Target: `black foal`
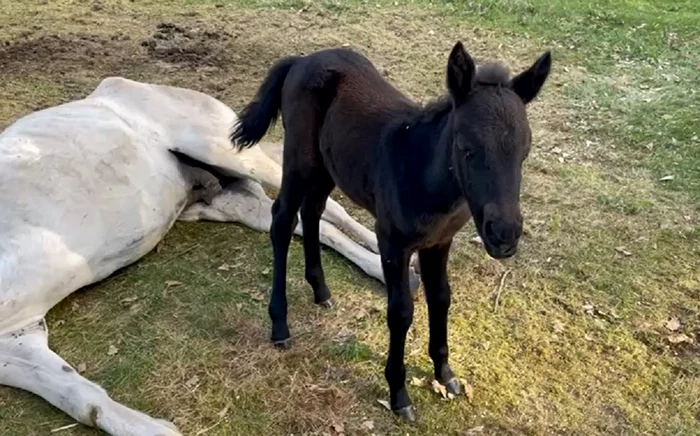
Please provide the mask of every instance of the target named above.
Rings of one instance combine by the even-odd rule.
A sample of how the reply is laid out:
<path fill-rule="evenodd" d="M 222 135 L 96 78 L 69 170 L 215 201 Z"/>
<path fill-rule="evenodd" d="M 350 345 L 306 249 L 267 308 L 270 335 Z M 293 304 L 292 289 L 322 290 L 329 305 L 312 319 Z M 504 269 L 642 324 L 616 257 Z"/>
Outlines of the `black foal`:
<path fill-rule="evenodd" d="M 272 67 L 254 99 L 243 111 L 231 138 L 239 147 L 258 143 L 281 112 L 285 129 L 282 186 L 274 205 L 271 232 L 274 254 L 274 280 L 269 310 L 272 321 L 272 342 L 287 347 L 290 335 L 287 323 L 286 282 L 287 257 L 295 216 L 301 208 L 306 274 L 317 304 L 331 305 L 321 263 L 318 235 L 319 221 L 327 198 L 336 185 L 356 203 L 373 214 L 388 291 L 387 321 L 390 332 L 390 343 L 385 373 L 390 389 L 391 408 L 408 421 L 416 418 L 405 385 L 404 346 L 415 308 L 408 283 L 409 257 L 417 250 L 430 318 L 429 354 L 434 363 L 435 378 L 456 395 L 461 389 L 448 363 L 447 322 L 451 293 L 446 270 L 453 235 L 472 217 L 488 253 L 496 259 L 515 255 L 523 227 L 519 204 L 522 164 L 530 149 L 531 135 L 525 105 L 535 98 L 549 74 L 551 63 L 549 51 L 541 56 L 530 68 L 511 79 L 506 68 L 494 64 L 477 70 L 471 57 L 458 41 L 449 57 L 446 74 L 448 95 L 424 107 L 415 104 L 385 80 L 365 57 L 348 49 L 328 49 L 305 56 L 284 58 Z"/>

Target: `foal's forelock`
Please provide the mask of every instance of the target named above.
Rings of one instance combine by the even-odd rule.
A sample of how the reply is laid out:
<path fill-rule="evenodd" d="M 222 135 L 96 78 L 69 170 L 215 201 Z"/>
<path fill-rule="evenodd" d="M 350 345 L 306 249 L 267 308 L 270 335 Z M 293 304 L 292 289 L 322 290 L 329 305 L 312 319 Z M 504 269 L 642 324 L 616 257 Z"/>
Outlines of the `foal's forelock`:
<path fill-rule="evenodd" d="M 472 135 L 478 136 L 485 148 L 486 153 L 490 155 L 507 157 L 513 154 L 517 154 L 524 147 L 529 145 L 530 132 L 525 107 L 521 100 L 510 88 L 499 85 L 483 85 L 476 88 L 471 99 L 466 102 L 467 107 L 463 108 L 464 120 L 459 120 L 460 124 L 466 125 Z"/>
<path fill-rule="evenodd" d="M 483 85 L 494 85 L 507 86 L 510 80 L 510 71 L 505 65 L 494 62 L 486 62 L 488 63 L 479 64 L 476 68 L 476 83 Z"/>

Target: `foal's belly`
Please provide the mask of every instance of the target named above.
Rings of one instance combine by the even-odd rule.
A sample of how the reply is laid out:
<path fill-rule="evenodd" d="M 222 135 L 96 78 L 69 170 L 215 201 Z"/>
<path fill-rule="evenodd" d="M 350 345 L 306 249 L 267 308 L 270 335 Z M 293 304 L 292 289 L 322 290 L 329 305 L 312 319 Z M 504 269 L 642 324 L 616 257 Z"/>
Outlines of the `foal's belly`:
<path fill-rule="evenodd" d="M 380 116 L 362 117 L 350 117 L 346 114 L 356 113 L 359 109 L 343 100 L 336 100 L 327 111 L 319 139 L 319 147 L 324 165 L 338 188 L 342 191 L 355 203 L 376 216 L 375 179 L 375 172 L 379 150 L 381 126 L 383 122 Z"/>
<path fill-rule="evenodd" d="M 375 216 L 375 198 L 373 190 L 374 186 L 370 181 L 369 172 L 364 164 L 346 153 L 336 154 L 335 149 L 331 151 L 329 146 L 325 151 L 323 147 L 321 149 L 325 167 L 336 185 L 346 196 L 356 204 L 366 210 Z"/>

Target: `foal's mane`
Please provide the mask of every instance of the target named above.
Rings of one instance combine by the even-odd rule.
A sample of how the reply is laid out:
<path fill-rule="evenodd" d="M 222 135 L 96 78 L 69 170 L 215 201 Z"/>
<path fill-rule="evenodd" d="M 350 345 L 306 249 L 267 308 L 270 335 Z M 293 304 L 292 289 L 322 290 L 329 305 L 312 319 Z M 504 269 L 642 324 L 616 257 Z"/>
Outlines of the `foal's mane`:
<path fill-rule="evenodd" d="M 505 87 L 509 85 L 510 81 L 510 71 L 505 65 L 495 62 L 487 62 L 477 66 L 476 73 L 476 88 L 488 86 Z M 413 116 L 406 122 L 410 127 L 418 124 L 431 123 L 441 119 L 452 109 L 452 98 L 448 95 L 444 95 L 427 103 Z"/>

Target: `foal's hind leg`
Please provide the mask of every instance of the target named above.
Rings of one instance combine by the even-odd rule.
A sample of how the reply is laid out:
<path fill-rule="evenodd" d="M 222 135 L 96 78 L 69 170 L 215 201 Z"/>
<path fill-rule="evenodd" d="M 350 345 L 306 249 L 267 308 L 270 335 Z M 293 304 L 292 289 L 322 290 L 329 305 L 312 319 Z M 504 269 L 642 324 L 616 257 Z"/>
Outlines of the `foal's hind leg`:
<path fill-rule="evenodd" d="M 304 243 L 307 261 L 307 276 L 314 289 L 316 302 L 323 303 L 329 296 L 320 266 L 319 236 L 318 223 L 324 207 L 323 203 L 332 189 L 332 183 L 324 178 L 325 170 L 319 148 L 319 132 L 323 116 L 322 111 L 312 99 L 307 90 L 284 93 L 282 107 L 285 129 L 283 156 L 283 175 L 279 194 L 272 207 L 273 221 L 270 232 L 273 245 L 274 261 L 273 286 L 269 308 L 269 312 L 272 322 L 272 340 L 276 346 L 288 347 L 290 335 L 287 323 L 286 274 L 288 250 L 293 231 L 295 217 L 305 198 L 309 198 L 303 212 L 309 223 L 304 225 Z M 316 204 L 322 200 L 320 207 Z"/>
<path fill-rule="evenodd" d="M 303 233 L 303 241 L 305 261 L 305 274 L 307 282 L 311 285 L 314 293 L 314 302 L 328 308 L 332 307 L 331 295 L 326 283 L 320 255 L 319 228 L 321 216 L 324 211 L 327 199 L 335 185 L 332 179 L 325 170 L 318 169 L 316 177 L 312 181 L 313 188 L 304 198 L 301 208 L 301 213 Z"/>
<path fill-rule="evenodd" d="M 306 187 L 303 178 L 297 174 L 293 173 L 283 177 L 280 193 L 272 207 L 272 224 L 270 230 L 270 237 L 272 242 L 274 262 L 273 269 L 273 285 L 268 310 L 272 323 L 271 339 L 276 346 L 282 348 L 288 348 L 290 336 L 287 320 L 286 275 L 288 251 L 295 225 L 295 218 L 305 195 Z"/>

